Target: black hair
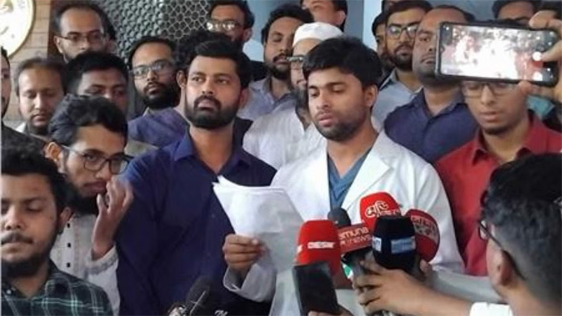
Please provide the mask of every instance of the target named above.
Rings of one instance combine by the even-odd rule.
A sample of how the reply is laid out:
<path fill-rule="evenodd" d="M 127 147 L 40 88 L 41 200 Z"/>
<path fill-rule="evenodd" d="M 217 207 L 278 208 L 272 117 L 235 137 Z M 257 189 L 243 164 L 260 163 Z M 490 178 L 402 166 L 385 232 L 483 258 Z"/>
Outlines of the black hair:
<path fill-rule="evenodd" d="M 67 72 L 64 64 L 56 59 L 52 58 L 35 57 L 22 61 L 18 66 L 14 74 L 14 88 L 15 92 L 19 97 L 20 89 L 19 82 L 19 78 L 24 71 L 35 68 L 40 68 L 49 70 L 54 72 L 58 74 L 60 78 L 63 91 L 65 94 L 67 90 Z"/>
<path fill-rule="evenodd" d="M 188 65 L 188 59 L 198 45 L 204 42 L 215 40 L 231 40 L 228 36 L 222 33 L 214 32 L 202 29 L 203 30 L 197 30 L 192 32 L 188 35 L 181 38 L 177 43 L 176 48 L 174 52 L 174 56 L 175 66 L 176 70 L 185 70 Z"/>
<path fill-rule="evenodd" d="M 541 4 L 541 0 L 497 0 L 493 3 L 492 7 L 492 11 L 495 19 L 496 18 L 497 19 L 502 8 L 507 5 L 512 3 L 519 2 L 526 2 L 532 5 L 533 9 L 533 12 L 537 12 Z"/>
<path fill-rule="evenodd" d="M 539 11 L 544 10 L 554 11 L 556 13 L 554 18 L 561 19 L 562 15 L 562 1 L 558 0 L 559 1 L 548 1 L 542 2 L 541 6 L 539 10 Z"/>
<path fill-rule="evenodd" d="M 58 7 L 54 13 L 54 16 L 51 24 L 55 34 L 61 34 L 61 19 L 65 12 L 71 9 L 77 9 L 90 10 L 95 12 L 100 18 L 104 31 L 110 40 L 116 41 L 116 31 L 105 11 L 101 7 L 95 3 L 90 1 L 83 1 L 79 0 L 77 1 L 63 1 L 61 6 Z"/>
<path fill-rule="evenodd" d="M 305 24 L 313 22 L 313 18 L 310 12 L 301 8 L 300 6 L 293 4 L 283 4 L 275 9 L 270 13 L 269 18 L 262 30 L 261 35 L 262 43 L 266 43 L 268 39 L 270 29 L 272 24 L 279 19 L 286 17 L 289 18 L 293 18 L 299 20 Z"/>
<path fill-rule="evenodd" d="M 189 66 L 196 57 L 200 56 L 213 58 L 228 59 L 232 60 L 236 65 L 236 72 L 240 81 L 242 89 L 246 89 L 249 85 L 252 79 L 252 71 L 251 62 L 249 58 L 235 46 L 236 45 L 229 40 L 226 39 L 222 40 L 213 40 L 204 42 L 196 46 L 186 61 Z"/>
<path fill-rule="evenodd" d="M 100 71 L 112 69 L 118 70 L 123 76 L 126 81 L 128 81 L 128 70 L 126 65 L 120 57 L 110 53 L 89 51 L 80 54 L 73 59 L 67 64 L 68 78 L 68 91 L 71 93 L 77 94 L 77 90 L 84 74 L 93 71 Z"/>
<path fill-rule="evenodd" d="M 391 6 L 384 14 L 384 18 L 385 24 L 388 24 L 389 17 L 397 13 L 399 13 L 413 9 L 420 9 L 427 13 L 428 12 L 433 9 L 432 5 L 428 1 L 424 0 L 405 0 L 397 3 Z"/>
<path fill-rule="evenodd" d="M 2 175 L 7 175 L 16 177 L 34 174 L 44 176 L 48 181 L 51 191 L 53 195 L 57 211 L 60 214 L 67 205 L 69 196 L 69 187 L 63 175 L 59 173 L 56 164 L 51 160 L 45 157 L 39 153 L 24 149 L 12 147 L 13 148 L 2 148 L 2 164 L 1 169 Z"/>
<path fill-rule="evenodd" d="M 118 107 L 108 99 L 101 97 L 79 96 L 68 94 L 64 98 L 59 104 L 48 126 L 49 135 L 52 141 L 60 145 L 70 146 L 77 141 L 79 128 L 97 125 L 101 125 L 109 131 L 122 135 L 127 142 L 128 128 L 126 117 Z"/>
<path fill-rule="evenodd" d="M 343 11 L 346 15 L 346 17 L 340 26 L 340 28 L 342 31 L 344 30 L 347 18 L 348 10 L 348 5 L 347 0 L 331 0 L 332 3 L 336 12 L 341 11 Z M 305 0 L 300 0 L 301 7 L 304 1 Z"/>
<path fill-rule="evenodd" d="M 378 16 L 376 16 L 372 24 L 371 28 L 373 36 L 376 36 L 376 30 L 378 26 L 383 25 L 385 24 L 384 15 L 385 14 L 381 12 Z"/>
<path fill-rule="evenodd" d="M 530 291 L 541 301 L 560 305 L 562 294 L 561 284 L 562 274 L 562 217 L 561 191 L 562 175 L 562 154 L 544 154 L 543 155 L 529 156 L 506 164 L 495 170 L 492 174 L 489 185 L 482 198 L 482 218 L 495 227 L 496 238 L 512 259 L 516 267 Z"/>
<path fill-rule="evenodd" d="M 244 15 L 244 23 L 243 28 L 248 29 L 253 27 L 255 22 L 255 17 L 248 4 L 246 0 L 211 0 L 211 6 L 208 12 L 208 16 L 210 17 L 215 8 L 219 6 L 228 6 L 230 5 L 238 7 L 242 11 Z"/>
<path fill-rule="evenodd" d="M 176 43 L 171 40 L 164 38 L 156 36 L 143 36 L 132 44 L 127 57 L 127 64 L 130 70 L 132 67 L 132 61 L 135 54 L 138 49 L 145 44 L 152 43 L 157 43 L 162 44 L 168 46 L 173 54 L 176 48 Z"/>
<path fill-rule="evenodd" d="M 7 52 L 3 47 L 0 47 L 1 55 L 3 57 L 4 57 L 8 64 L 8 67 L 10 67 L 10 63 Z"/>
<path fill-rule="evenodd" d="M 464 17 L 467 22 L 473 22 L 476 20 L 474 15 L 456 6 L 452 5 L 442 4 L 444 5 L 439 5 L 434 7 L 432 10 L 438 10 L 436 9 L 447 10 L 455 10 L 461 13 Z"/>
<path fill-rule="evenodd" d="M 304 60 L 303 71 L 304 75 L 307 80 L 311 72 L 333 68 L 338 68 L 340 71 L 354 75 L 362 84 L 363 88 L 377 85 L 378 80 L 382 73 L 382 65 L 376 53 L 371 49 L 366 46 L 358 39 L 350 37 L 339 37 L 323 41 L 309 52 Z"/>

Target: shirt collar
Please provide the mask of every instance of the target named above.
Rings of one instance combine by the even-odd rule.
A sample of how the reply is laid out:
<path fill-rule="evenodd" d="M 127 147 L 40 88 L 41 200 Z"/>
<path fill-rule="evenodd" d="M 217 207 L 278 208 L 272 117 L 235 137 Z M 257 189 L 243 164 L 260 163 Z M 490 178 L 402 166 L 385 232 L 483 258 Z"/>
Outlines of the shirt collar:
<path fill-rule="evenodd" d="M 396 69 L 393 69 L 388 76 L 383 82 L 380 88 L 380 90 L 384 89 L 387 85 L 395 83 L 399 82 L 398 81 L 397 75 L 396 73 Z"/>
<path fill-rule="evenodd" d="M 57 296 L 63 295 L 67 293 L 71 287 L 70 281 L 66 275 L 57 268 L 53 261 L 49 260 L 49 268 L 48 277 L 43 287 L 36 295 Z M 23 297 L 23 293 L 22 295 L 21 292 L 11 285 L 7 278 L 2 278 L 2 288 L 3 296 L 8 290 L 14 295 Z"/>
<path fill-rule="evenodd" d="M 441 111 L 438 114 L 449 112 L 456 108 L 460 103 L 460 105 L 464 105 L 466 104 L 463 96 L 461 92 L 459 91 L 454 97 L 452 101 Z M 422 88 L 416 95 L 412 101 L 411 103 L 415 106 L 418 107 L 422 107 L 427 110 L 427 105 L 425 97 L 424 91 Z"/>
<path fill-rule="evenodd" d="M 197 153 L 193 145 L 193 142 L 189 133 L 186 133 L 186 136 L 182 138 L 182 140 L 176 148 L 173 155 L 174 161 L 178 161 L 187 158 L 197 158 Z M 248 166 L 251 165 L 251 156 L 238 145 L 233 141 L 233 151 L 231 156 L 229 160 L 225 165 L 236 165 L 242 163 Z"/>
<path fill-rule="evenodd" d="M 254 81 L 251 85 L 252 90 L 254 90 L 263 94 L 270 94 L 270 78 L 269 76 L 259 81 Z"/>
<path fill-rule="evenodd" d="M 547 144 L 549 131 L 547 127 L 534 115 L 532 111 L 528 112 L 530 123 L 529 130 L 526 136 L 523 145 L 516 155 L 519 157 L 528 152 L 535 154 L 539 154 L 545 152 L 549 146 Z M 471 161 L 474 165 L 477 161 L 477 159 L 483 156 L 489 155 L 484 143 L 483 137 L 480 129 L 479 129 L 475 138 L 470 142 Z"/>

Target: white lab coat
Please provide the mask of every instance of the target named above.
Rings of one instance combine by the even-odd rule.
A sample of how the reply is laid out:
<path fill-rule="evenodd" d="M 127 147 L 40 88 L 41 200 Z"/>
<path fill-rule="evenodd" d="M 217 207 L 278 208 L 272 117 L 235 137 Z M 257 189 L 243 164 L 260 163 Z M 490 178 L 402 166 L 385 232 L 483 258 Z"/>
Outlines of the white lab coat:
<path fill-rule="evenodd" d="M 457 247 L 450 207 L 440 179 L 432 166 L 405 148 L 395 143 L 384 132 L 379 135 L 350 188 L 342 206 L 348 213 L 353 224 L 361 222 L 359 208 L 361 197 L 378 192 L 388 192 L 399 204 L 403 215 L 408 209 L 415 208 L 426 211 L 434 217 L 439 226 L 441 242 L 435 258 L 430 262 L 435 268 L 458 272 L 463 272 L 463 263 Z M 279 170 L 273 180 L 272 185 L 284 188 L 304 220 L 326 219 L 330 208 L 328 173 L 328 157 L 326 147 L 322 147 L 306 156 L 287 164 Z M 251 270 L 244 283 L 243 289 L 255 288 L 253 291 L 243 292 L 239 286 L 225 282 L 225 286 L 237 294 L 250 299 L 254 298 L 255 293 L 272 291 L 269 289 L 259 289 L 262 284 L 271 284 L 271 280 L 265 278 L 266 274 L 253 275 Z M 353 312 L 361 311 L 351 290 L 337 290 L 339 303 Z M 299 311 L 285 309 L 274 313 L 281 315 L 291 315 Z M 271 273 L 268 277 L 275 278 Z M 287 306 L 292 304 L 281 304 Z"/>

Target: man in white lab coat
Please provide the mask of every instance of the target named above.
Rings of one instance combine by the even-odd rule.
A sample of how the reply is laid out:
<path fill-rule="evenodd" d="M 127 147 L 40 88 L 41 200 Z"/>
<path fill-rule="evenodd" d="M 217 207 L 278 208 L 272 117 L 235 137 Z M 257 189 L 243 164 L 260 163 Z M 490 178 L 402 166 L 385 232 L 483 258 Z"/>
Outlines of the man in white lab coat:
<path fill-rule="evenodd" d="M 346 209 L 353 223 L 361 222 L 359 207 L 361 198 L 372 193 L 384 191 L 393 196 L 401 207 L 403 213 L 412 208 L 426 211 L 434 217 L 439 226 L 441 242 L 436 256 L 430 263 L 439 268 L 462 272 L 463 266 L 456 242 L 449 204 L 440 180 L 433 167 L 403 147 L 390 140 L 384 133 L 377 133 L 371 122 L 371 108 L 379 93 L 376 83 L 382 67 L 376 54 L 358 40 L 349 38 L 333 38 L 321 43 L 309 53 L 303 68 L 308 84 L 309 108 L 313 122 L 319 131 L 327 140 L 327 145 L 281 168 L 275 176 L 272 186 L 284 187 L 304 220 L 325 219 L 331 208 L 340 207 Z M 265 293 L 273 294 L 274 290 L 267 287 L 275 277 L 267 266 L 262 244 L 254 239 L 232 235 L 227 237 L 224 248 L 225 257 L 230 269 L 225 278 L 226 287 L 244 297 L 256 300 L 267 300 Z M 337 290 L 339 303 L 353 312 L 360 310 L 351 290 Z M 280 314 L 291 314 L 295 310 L 281 309 Z"/>
<path fill-rule="evenodd" d="M 289 58 L 291 65 L 291 89 L 297 100 L 295 107 L 266 115 L 256 119 L 244 137 L 243 147 L 246 151 L 278 169 L 288 162 L 305 154 L 311 149 L 325 144 L 325 139 L 320 135 L 311 121 L 306 95 L 306 81 L 302 72 L 302 66 L 306 54 L 324 40 L 342 35 L 342 30 L 328 23 L 316 22 L 301 25 L 295 33 L 293 41 L 293 56 Z"/>

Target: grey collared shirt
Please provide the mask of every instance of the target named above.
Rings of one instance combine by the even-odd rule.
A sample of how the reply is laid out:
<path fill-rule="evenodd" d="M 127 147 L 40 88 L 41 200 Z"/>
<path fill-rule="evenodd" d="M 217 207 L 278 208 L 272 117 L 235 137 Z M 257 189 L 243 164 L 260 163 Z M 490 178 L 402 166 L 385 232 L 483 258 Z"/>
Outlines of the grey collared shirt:
<path fill-rule="evenodd" d="M 417 91 L 412 91 L 399 81 L 396 74 L 396 70 L 394 69 L 380 87 L 380 92 L 373 109 L 372 114 L 379 123 L 384 124 L 386 117 L 398 107 L 409 103 L 421 89 L 420 87 Z"/>
<path fill-rule="evenodd" d="M 277 100 L 275 100 L 270 88 L 270 76 L 262 80 L 253 82 L 249 85 L 250 95 L 249 99 L 245 106 L 238 113 L 238 117 L 245 119 L 252 120 L 252 121 L 264 115 L 295 107 L 296 103 L 296 99 L 293 94 L 287 93 Z"/>

